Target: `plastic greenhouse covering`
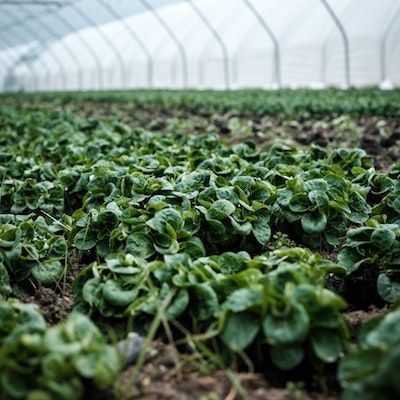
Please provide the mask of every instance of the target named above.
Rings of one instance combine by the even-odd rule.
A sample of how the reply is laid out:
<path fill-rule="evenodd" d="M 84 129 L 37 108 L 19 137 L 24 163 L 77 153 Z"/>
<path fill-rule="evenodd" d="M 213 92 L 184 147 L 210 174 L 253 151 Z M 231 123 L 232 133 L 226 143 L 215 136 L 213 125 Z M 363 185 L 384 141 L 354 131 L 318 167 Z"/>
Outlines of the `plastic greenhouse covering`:
<path fill-rule="evenodd" d="M 164 88 L 216 88 L 263 87 L 267 88 L 286 87 L 363 86 L 374 85 L 389 88 L 400 84 L 400 0 L 186 0 L 182 1 L 148 0 L 0 1 L 0 82 L 2 91 L 64 90 L 159 87 Z"/>

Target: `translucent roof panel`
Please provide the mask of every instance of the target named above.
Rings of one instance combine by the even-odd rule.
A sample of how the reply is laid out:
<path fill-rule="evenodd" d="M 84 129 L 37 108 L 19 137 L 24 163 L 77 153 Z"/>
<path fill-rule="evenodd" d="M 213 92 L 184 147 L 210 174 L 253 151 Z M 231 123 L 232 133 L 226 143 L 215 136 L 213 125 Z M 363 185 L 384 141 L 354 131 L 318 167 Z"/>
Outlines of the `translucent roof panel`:
<path fill-rule="evenodd" d="M 3 90 L 69 90 L 146 87 L 185 88 L 293 87 L 356 86 L 381 85 L 388 88 L 400 84 L 400 43 L 397 39 L 400 33 L 400 2 L 396 0 L 270 0 L 58 0 L 0 0 L 0 83 Z"/>

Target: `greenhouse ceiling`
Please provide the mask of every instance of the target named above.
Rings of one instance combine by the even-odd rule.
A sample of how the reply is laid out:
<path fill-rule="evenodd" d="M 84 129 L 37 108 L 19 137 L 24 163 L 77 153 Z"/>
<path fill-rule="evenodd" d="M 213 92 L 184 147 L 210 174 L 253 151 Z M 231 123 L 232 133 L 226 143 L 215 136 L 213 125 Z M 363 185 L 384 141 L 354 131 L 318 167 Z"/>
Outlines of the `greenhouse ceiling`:
<path fill-rule="evenodd" d="M 248 0 L 16 0 L 0 0 L 0 84 L 3 91 L 70 90 L 146 87 L 189 88 L 290 87 L 361 86 L 380 85 L 386 89 L 400 84 L 400 44 L 397 38 L 400 34 L 400 2 L 395 0 Z"/>
<path fill-rule="evenodd" d="M 100 25 L 115 20 L 115 15 L 109 11 L 107 5 L 111 6 L 121 17 L 127 17 L 147 10 L 140 1 L 132 0 L 105 1 L 103 5 L 99 0 L 0 0 L 0 34 L 2 47 L 14 46 L 31 42 L 34 36 L 29 33 L 33 30 L 44 40 L 53 40 L 62 37 L 70 32 L 82 29 L 93 24 Z M 156 8 L 179 1 L 180 0 L 152 0 L 152 6 Z"/>

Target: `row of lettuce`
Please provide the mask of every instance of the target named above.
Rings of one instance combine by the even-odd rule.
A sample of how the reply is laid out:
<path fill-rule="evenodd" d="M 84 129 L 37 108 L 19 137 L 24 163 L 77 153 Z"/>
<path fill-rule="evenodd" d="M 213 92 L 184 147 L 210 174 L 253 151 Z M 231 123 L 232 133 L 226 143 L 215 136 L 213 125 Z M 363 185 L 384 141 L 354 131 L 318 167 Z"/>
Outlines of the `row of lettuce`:
<path fill-rule="evenodd" d="M 85 316 L 126 319 L 135 327 L 148 326 L 161 308 L 167 321 L 176 321 L 190 332 L 219 343 L 227 363 L 244 352 L 264 367 L 291 370 L 307 365 L 315 371 L 340 359 L 339 376 L 346 397 L 377 394 L 382 398 L 394 398 L 400 391 L 393 374 L 399 362 L 399 312 L 396 305 L 400 297 L 400 164 L 394 164 L 388 173 L 375 172 L 372 158 L 359 149 L 339 149 L 329 154 L 319 147 L 300 148 L 287 144 L 276 144 L 262 151 L 250 141 L 227 147 L 213 134 L 193 136 L 153 133 L 131 129 L 116 122 L 107 124 L 50 111 L 24 112 L 4 105 L 1 110 L 0 191 L 0 374 L 2 398 L 80 398 L 89 384 L 103 389 L 112 385 L 123 364 L 115 347 L 107 345 L 97 328 Z M 75 310 L 69 320 L 48 328 L 37 310 L 11 298 L 16 295 L 34 290 L 38 284 L 60 290 L 73 261 L 79 259 L 84 266 L 73 282 Z M 365 279 L 368 297 L 393 309 L 387 316 L 366 326 L 357 345 L 353 344 L 343 313 L 347 306 L 345 299 L 363 298 L 365 287 L 353 283 Z M 341 248 L 336 262 L 326 260 L 314 252 L 293 243 L 313 249 Z M 113 365 L 105 378 L 104 365 Z M 286 233 L 291 240 L 276 240 Z"/>
<path fill-rule="evenodd" d="M 236 113 L 257 115 L 292 116 L 303 116 L 350 115 L 355 117 L 372 116 L 392 117 L 397 118 L 399 114 L 400 90 L 383 91 L 377 88 L 353 89 L 344 91 L 340 89 L 330 88 L 325 90 L 300 89 L 294 90 L 286 89 L 271 91 L 253 89 L 229 91 L 195 90 L 151 90 L 76 92 L 63 92 L 23 93 L 14 95 L 12 100 L 19 99 L 23 101 L 49 101 L 53 104 L 63 104 L 69 102 L 81 104 L 87 102 L 129 104 L 133 107 L 165 111 L 166 110 L 182 110 L 209 115 L 216 113 Z"/>

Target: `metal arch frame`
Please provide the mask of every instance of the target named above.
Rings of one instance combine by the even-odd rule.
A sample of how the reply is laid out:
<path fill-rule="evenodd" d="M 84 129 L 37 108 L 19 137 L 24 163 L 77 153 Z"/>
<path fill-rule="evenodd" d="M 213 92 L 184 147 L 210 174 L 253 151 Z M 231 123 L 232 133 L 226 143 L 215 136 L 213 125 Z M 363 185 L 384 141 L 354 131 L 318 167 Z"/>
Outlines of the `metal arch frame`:
<path fill-rule="evenodd" d="M 279 42 L 277 38 L 265 20 L 251 2 L 251 0 L 242 0 L 253 14 L 259 23 L 259 24 L 266 33 L 272 43 L 274 51 L 274 74 L 275 80 L 279 89 L 282 85 L 281 72 L 281 54 Z"/>
<path fill-rule="evenodd" d="M 61 14 L 56 12 L 61 8 L 66 9 L 69 5 L 73 11 L 83 19 L 90 25 L 93 25 L 93 21 L 88 20 L 85 16 L 84 12 L 79 9 L 75 4 L 82 0 L 75 1 L 71 0 L 69 2 L 63 3 L 58 3 L 58 9 L 53 9 L 49 10 L 47 9 L 34 19 L 42 17 L 48 14 L 52 14 L 62 20 L 65 26 L 66 26 L 78 36 L 81 42 L 94 59 L 98 70 L 99 84 L 100 88 L 104 87 L 103 70 L 102 65 L 99 58 L 78 30 L 75 29 Z M 29 20 L 29 18 L 21 18 L 12 24 L 10 24 L 2 30 L 11 30 L 15 23 L 25 22 L 25 20 Z M 38 4 L 38 0 L 31 0 L 30 3 L 34 5 L 34 4 Z M 78 70 L 82 70 L 82 68 L 78 68 Z M 97 26 L 95 27 L 99 30 Z M 100 36 L 102 33 L 100 31 Z"/>
<path fill-rule="evenodd" d="M 58 66 L 63 77 L 63 81 L 66 81 L 66 74 L 61 61 L 55 53 L 50 49 L 49 48 L 48 52 Z M 46 41 L 42 38 L 32 29 L 25 23 L 27 22 L 21 22 L 15 25 L 18 27 L 24 25 L 25 26 L 25 30 L 31 33 L 29 34 L 33 36 L 40 42 L 38 43 L 44 44 Z M 35 19 L 35 17 L 30 14 L 26 13 L 26 15 L 29 15 Z M 45 65 L 45 70 L 46 68 L 49 74 L 49 69 Z M 41 62 L 42 66 L 46 64 Z M 32 74 L 32 70 L 31 68 L 31 72 Z"/>
<path fill-rule="evenodd" d="M 62 6 L 62 3 L 58 1 L 44 1 L 40 0 L 36 1 L 32 0 L 18 1 L 5 0 L 1 0 L 0 4 L 9 5 L 16 5 L 20 6 L 20 5 L 24 6 L 29 5 L 29 6 L 33 5 L 44 6 L 54 6 L 58 7 Z"/>
<path fill-rule="evenodd" d="M 6 81 L 7 77 L 12 69 L 21 62 L 21 60 L 25 55 L 22 50 L 20 52 L 18 48 L 14 49 L 13 45 L 9 42 L 10 46 L 4 45 L 4 44 L 1 40 L 5 39 L 6 38 L 1 38 L 0 43 L 3 43 L 3 47 L 5 51 L 11 51 L 11 53 L 15 55 L 15 60 L 11 60 L 10 66 L 4 68 L 6 72 L 6 74 L 4 82 L 4 90 L 7 91 L 7 83 Z M 30 63 L 26 62 L 25 63 L 25 64 L 29 70 L 32 76 L 36 78 L 36 74 L 33 69 Z"/>
<path fill-rule="evenodd" d="M 13 69 L 15 65 L 18 65 L 21 61 L 24 55 L 21 50 L 21 53 L 15 51 L 15 49 L 11 46 L 4 46 L 5 51 L 11 51 L 11 53 L 15 54 L 15 60 L 13 60 L 8 68 L 6 67 L 4 68 L 6 73 L 3 84 L 4 90 L 6 92 L 8 92 L 7 77 L 8 79 L 9 71 Z M 30 71 L 31 71 L 32 76 L 36 75 L 33 70 L 30 64 L 29 63 L 25 63 Z M 2 43 L 0 40 L 0 44 Z"/>
<path fill-rule="evenodd" d="M 97 55 L 92 49 L 84 37 L 84 36 L 81 35 L 80 30 L 76 30 L 74 26 L 63 16 L 59 12 L 54 15 L 61 20 L 68 29 L 78 37 L 81 43 L 91 55 L 95 61 L 98 70 L 99 78 L 99 86 L 103 88 L 103 76 L 101 64 L 100 60 Z"/>
<path fill-rule="evenodd" d="M 61 46 L 70 56 L 72 60 L 78 68 L 78 85 L 80 89 L 82 86 L 82 66 L 79 60 L 75 55 L 73 51 L 66 45 L 62 39 L 62 36 L 56 34 L 53 29 L 48 26 L 50 25 L 41 20 L 44 29 L 51 35 L 52 35 L 58 39 L 58 42 Z M 49 54 L 53 54 L 53 59 L 58 60 L 58 64 L 64 75 L 63 79 L 64 83 L 64 87 L 66 87 L 66 77 L 67 75 L 63 65 L 56 52 L 55 53 L 51 48 L 47 49 Z M 27 15 L 30 16 L 37 21 L 33 14 L 26 12 Z M 36 33 L 34 34 L 38 37 Z"/>
<path fill-rule="evenodd" d="M 400 15 L 400 4 L 390 20 L 388 25 L 385 30 L 380 41 L 380 76 L 381 82 L 385 81 L 387 77 L 387 65 L 386 61 L 387 55 L 387 40 L 389 36 L 391 30 L 395 22 L 398 18 Z"/>
<path fill-rule="evenodd" d="M 185 0 L 196 14 L 202 21 L 210 31 L 213 36 L 220 46 L 223 58 L 223 66 L 225 85 L 227 89 L 230 89 L 230 79 L 229 58 L 228 51 L 226 46 L 222 38 L 217 31 L 212 25 L 207 18 L 198 7 L 194 4 L 192 0 Z"/>
<path fill-rule="evenodd" d="M 345 79 L 347 88 L 351 87 L 351 81 L 350 58 L 350 54 L 349 41 L 348 36 L 345 29 L 339 18 L 329 4 L 327 0 L 320 0 L 323 5 L 328 12 L 334 22 L 340 33 L 342 37 L 344 47 L 345 55 Z"/>
<path fill-rule="evenodd" d="M 0 32 L 4 33 L 9 31 L 15 27 L 21 24 L 25 24 L 27 20 L 30 20 L 32 14 L 28 13 L 29 17 L 26 17 L 15 20 L 11 23 L 1 29 Z M 29 5 L 38 5 L 42 7 L 44 5 L 49 5 L 49 3 L 38 0 L 29 0 Z M 33 78 L 36 79 L 35 77 L 36 75 L 33 68 L 31 67 L 31 63 L 27 62 L 23 62 L 28 68 Z M 54 12 L 55 11 L 47 9 L 46 7 L 45 11 L 34 17 L 35 20 L 47 14 Z M 1 1 L 0 5 L 20 5 L 20 2 L 17 4 L 11 1 Z M 70 3 L 64 4 L 52 2 L 51 5 L 59 9 L 63 7 Z M 23 58 L 26 54 L 16 56 L 16 60 L 19 60 L 16 65 L 21 62 L 20 58 Z M 5 46 L 3 47 L 9 50 L 12 50 L 12 46 Z M 45 43 L 41 38 L 38 42 Z M 59 66 L 62 65 L 61 62 L 56 62 Z M 49 53 L 54 60 L 54 55 Z M 23 5 L 27 5 L 25 1 Z M 65 73 L 63 78 L 65 81 Z M 6 85 L 4 90 L 7 90 Z M 39 36 L 35 34 L 37 38 Z"/>
<path fill-rule="evenodd" d="M 70 7 L 83 19 L 91 26 L 95 28 L 95 29 L 104 41 L 109 47 L 116 56 L 120 64 L 121 80 L 122 86 L 124 86 L 125 77 L 126 77 L 124 64 L 123 59 L 121 54 L 116 47 L 112 42 L 104 33 L 99 26 L 92 18 L 88 16 L 88 14 L 78 7 L 77 7 L 76 3 L 71 2 L 65 7 Z"/>
<path fill-rule="evenodd" d="M 26 18 L 21 18 L 17 20 L 16 20 L 9 24 L 1 28 L 2 33 L 3 32 L 6 32 L 12 29 L 15 25 L 30 19 L 25 17 Z M 45 9 L 45 11 L 37 15 L 35 18 L 38 19 L 52 12 L 54 12 L 53 10 Z M 58 6 L 60 10 L 60 8 L 65 8 L 69 5 L 73 3 L 75 1 L 81 1 L 79 0 L 69 0 L 71 1 L 62 4 L 62 6 Z M 38 3 L 37 3 L 38 5 L 40 4 Z"/>
<path fill-rule="evenodd" d="M 25 26 L 25 30 L 31 33 L 30 34 L 30 35 L 36 37 L 36 39 L 43 47 L 46 42 L 46 41 L 41 38 L 40 37 L 37 33 L 27 26 L 25 22 L 20 22 L 22 23 L 17 24 L 16 27 L 21 26 Z M 45 62 L 40 61 L 41 64 L 47 72 L 47 76 L 46 81 L 47 79 L 47 85 L 49 82 L 49 77 L 50 71 Z M 35 79 L 35 74 L 33 73 L 33 69 L 30 65 L 30 63 L 26 63 L 26 65 L 29 65 L 29 69 L 33 79 Z M 50 52 L 49 53 L 55 62 L 60 66 L 59 61 L 57 63 L 56 59 L 59 59 Z M 7 9 L 7 13 L 11 15 L 11 19 L 12 17 L 12 12 L 8 10 Z"/>
<path fill-rule="evenodd" d="M 129 24 L 125 20 L 122 16 L 117 13 L 114 8 L 113 8 L 104 0 L 98 0 L 104 8 L 106 8 L 110 15 L 117 19 L 121 21 L 125 28 L 127 30 L 131 37 L 138 45 L 146 56 L 148 68 L 147 69 L 147 76 L 148 86 L 151 87 L 153 86 L 153 81 L 154 61 L 152 56 L 150 52 L 147 48 L 144 43 Z"/>
<path fill-rule="evenodd" d="M 7 68 L 5 69 L 6 73 L 4 85 L 4 90 L 7 91 L 7 83 L 6 81 L 7 77 L 10 73 L 15 67 L 17 65 L 22 62 L 21 59 L 27 54 L 22 52 L 20 52 L 13 49 L 13 45 L 9 42 L 10 46 L 3 46 L 5 50 L 6 49 L 10 51 L 16 55 L 14 64 L 12 64 Z M 30 72 L 32 77 L 34 81 L 38 81 L 37 75 L 29 62 L 24 62 Z M 16 26 L 19 26 L 14 23 L 8 25 L 7 30 L 9 30 Z M 10 14 L 13 14 L 9 11 L 6 11 Z M 4 30 L 0 30 L 1 33 Z M 2 5 L 1 3 L 0 6 Z"/>
<path fill-rule="evenodd" d="M 327 52 L 328 48 L 328 44 L 332 36 L 335 31 L 336 25 L 334 24 L 330 29 L 324 41 L 322 46 L 321 57 L 320 78 L 320 80 L 324 85 L 326 81 L 326 74 L 327 64 L 328 54 Z M 349 9 L 351 13 L 353 11 L 349 8 L 354 5 L 352 3 L 348 3 L 342 14 L 348 13 Z"/>
<path fill-rule="evenodd" d="M 37 17 L 29 12 L 25 11 L 26 18 L 21 18 L 8 25 L 0 31 L 1 32 L 8 31 L 23 24 L 25 26 L 25 30 L 30 31 L 32 36 L 34 36 L 38 39 L 40 43 L 44 43 L 47 41 L 42 38 L 32 29 L 27 25 L 26 20 L 33 20 L 37 21 L 39 17 L 48 14 L 55 14 L 55 11 L 59 10 L 63 6 L 58 5 L 56 10 L 49 10 L 47 9 Z M 58 66 L 60 70 L 62 78 L 63 84 L 66 87 L 66 72 L 61 61 L 55 53 L 49 47 L 48 53 L 53 59 Z M 82 67 L 78 59 L 71 50 L 64 42 L 60 41 L 61 45 L 67 52 L 71 57 L 73 61 L 78 67 L 78 72 L 80 76 L 80 82 L 82 82 Z M 56 35 L 52 29 L 48 27 L 48 24 L 42 24 L 43 28 L 52 36 L 54 36 L 59 39 L 63 36 Z M 36 4 L 41 6 L 43 5 L 36 2 L 39 0 L 33 0 L 29 3 L 32 5 Z M 10 10 L 7 12 L 11 14 Z M 31 71 L 32 74 L 32 68 Z"/>
<path fill-rule="evenodd" d="M 24 64 L 27 65 L 33 80 L 34 81 L 39 82 L 39 81 L 38 77 L 34 76 L 37 75 L 33 73 L 34 70 L 30 63 L 28 62 Z M 41 65 L 42 65 L 46 72 L 46 77 L 47 85 L 49 82 L 49 77 L 50 71 L 45 62 L 40 61 Z M 43 48 L 45 44 L 45 42 L 41 39 L 35 34 L 39 43 Z M 19 64 L 19 61 L 12 66 L 12 68 L 13 68 Z M 21 57 L 23 57 L 30 52 L 26 53 L 21 55 Z M 37 83 L 36 88 L 40 87 Z M 33 89 L 35 89 L 35 85 L 33 85 Z M 19 29 L 17 33 L 20 33 Z"/>
<path fill-rule="evenodd" d="M 52 35 L 58 39 L 58 42 L 61 46 L 70 56 L 73 61 L 77 67 L 78 73 L 78 86 L 80 90 L 82 88 L 83 78 L 82 76 L 83 72 L 83 68 L 80 62 L 78 57 L 74 54 L 73 50 L 63 41 L 63 35 L 58 35 L 51 27 L 48 23 L 42 20 L 42 25 L 45 30 L 51 35 Z M 37 20 L 31 13 L 27 12 L 26 14 L 31 17 Z M 54 9 L 48 13 L 51 14 L 55 14 Z M 64 77 L 64 86 L 66 86 L 66 80 Z M 58 58 L 55 52 L 54 56 Z M 50 47 L 49 52 L 52 51 Z M 34 0 L 35 3 L 38 0 Z M 65 71 L 63 67 L 61 68 Z"/>
<path fill-rule="evenodd" d="M 176 45 L 181 56 L 183 79 L 183 86 L 186 88 L 188 85 L 188 59 L 183 45 L 177 37 L 169 26 L 152 5 L 146 0 L 138 0 L 146 10 L 151 12 L 160 24 L 165 30 L 169 36 Z"/>

